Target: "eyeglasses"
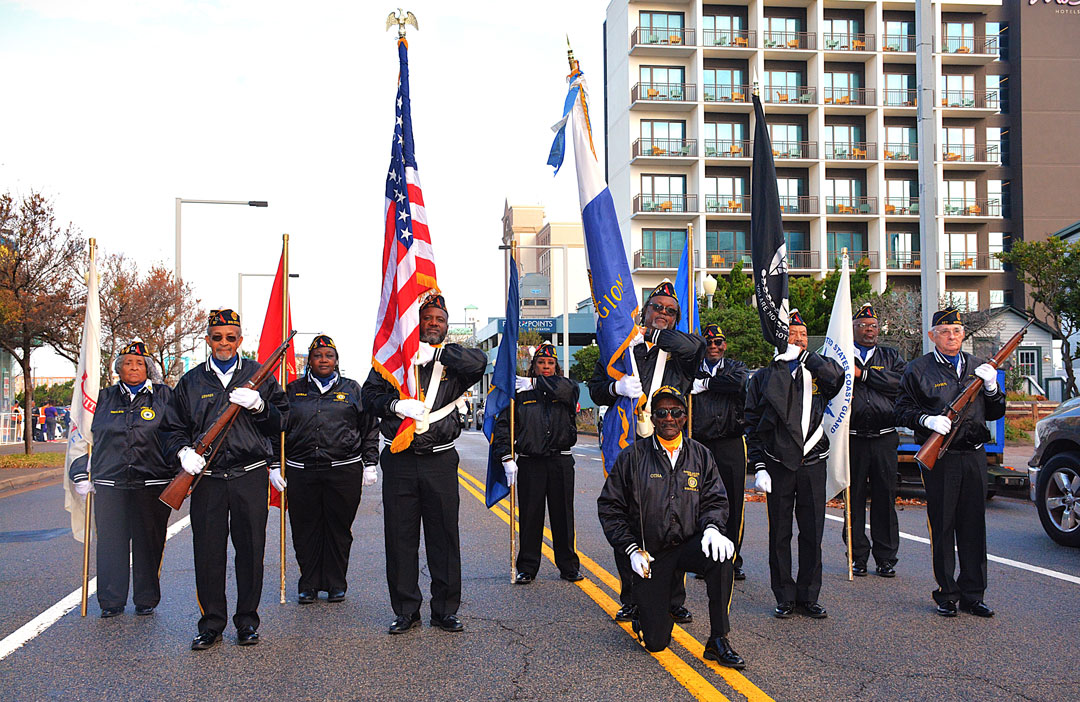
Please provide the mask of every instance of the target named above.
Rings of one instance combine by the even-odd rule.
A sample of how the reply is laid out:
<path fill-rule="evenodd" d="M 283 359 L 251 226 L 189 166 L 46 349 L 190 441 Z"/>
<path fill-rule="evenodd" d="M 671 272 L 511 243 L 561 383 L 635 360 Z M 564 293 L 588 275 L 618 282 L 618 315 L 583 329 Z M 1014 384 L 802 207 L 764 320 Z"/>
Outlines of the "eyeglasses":
<path fill-rule="evenodd" d="M 860 329 L 878 329 L 879 325 L 876 323 L 859 323 L 855 326 Z"/>
<path fill-rule="evenodd" d="M 677 308 L 666 306 L 651 301 L 648 306 L 657 313 L 664 313 L 670 316 L 677 316 L 679 311 Z"/>
<path fill-rule="evenodd" d="M 706 346 L 715 346 L 719 347 L 725 343 L 725 339 L 706 339 Z"/>
<path fill-rule="evenodd" d="M 238 341 L 239 337 L 235 335 L 229 335 L 215 334 L 210 337 L 211 341 L 216 342 L 220 342 L 224 340 L 230 343 L 234 343 Z"/>
<path fill-rule="evenodd" d="M 653 411 L 652 413 L 656 418 L 661 419 L 667 418 L 669 416 L 674 419 L 679 419 L 686 416 L 686 410 L 681 408 L 673 408 L 669 409 L 665 408 L 661 408 Z"/>

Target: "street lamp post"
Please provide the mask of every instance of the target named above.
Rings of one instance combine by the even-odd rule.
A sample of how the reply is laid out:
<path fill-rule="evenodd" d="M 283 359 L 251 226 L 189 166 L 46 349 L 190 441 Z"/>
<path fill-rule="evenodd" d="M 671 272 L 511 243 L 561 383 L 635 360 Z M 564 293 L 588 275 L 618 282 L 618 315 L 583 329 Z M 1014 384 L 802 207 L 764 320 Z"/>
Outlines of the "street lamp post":
<path fill-rule="evenodd" d="M 703 280 L 703 286 L 706 297 L 706 307 L 711 309 L 713 297 L 717 287 L 717 281 L 715 277 L 710 274 L 705 276 Z"/>

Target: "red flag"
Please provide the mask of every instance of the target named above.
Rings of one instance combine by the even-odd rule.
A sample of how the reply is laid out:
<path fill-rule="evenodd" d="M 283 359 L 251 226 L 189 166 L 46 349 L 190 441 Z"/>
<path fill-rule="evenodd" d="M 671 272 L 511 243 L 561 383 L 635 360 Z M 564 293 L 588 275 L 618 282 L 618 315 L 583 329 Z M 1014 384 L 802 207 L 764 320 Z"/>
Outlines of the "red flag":
<path fill-rule="evenodd" d="M 284 287 L 284 250 L 277 270 L 260 338 L 258 353 L 258 360 L 260 364 L 265 362 L 273 353 L 292 329 L 291 306 L 286 298 Z M 284 362 L 287 372 L 285 384 L 295 379 L 297 375 L 297 367 L 293 343 L 290 342 Z M 270 505 L 280 507 L 281 503 L 280 494 L 274 487 L 270 486 Z M 282 330 L 282 306 L 288 306 L 288 331 Z M 275 452 L 279 452 L 279 447 L 275 445 Z"/>

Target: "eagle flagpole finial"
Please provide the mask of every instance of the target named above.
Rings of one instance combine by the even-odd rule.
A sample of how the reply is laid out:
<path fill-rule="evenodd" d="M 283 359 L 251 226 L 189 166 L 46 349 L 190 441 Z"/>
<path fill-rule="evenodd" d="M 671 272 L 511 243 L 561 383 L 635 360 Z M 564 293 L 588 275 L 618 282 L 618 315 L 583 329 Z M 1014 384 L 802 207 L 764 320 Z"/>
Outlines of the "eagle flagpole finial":
<path fill-rule="evenodd" d="M 398 33 L 399 39 L 404 39 L 406 34 L 405 25 L 411 25 L 418 30 L 418 25 L 415 15 L 410 11 L 406 11 L 399 7 L 397 12 L 391 12 L 388 16 L 386 22 L 386 31 L 396 24 L 398 28 Z"/>

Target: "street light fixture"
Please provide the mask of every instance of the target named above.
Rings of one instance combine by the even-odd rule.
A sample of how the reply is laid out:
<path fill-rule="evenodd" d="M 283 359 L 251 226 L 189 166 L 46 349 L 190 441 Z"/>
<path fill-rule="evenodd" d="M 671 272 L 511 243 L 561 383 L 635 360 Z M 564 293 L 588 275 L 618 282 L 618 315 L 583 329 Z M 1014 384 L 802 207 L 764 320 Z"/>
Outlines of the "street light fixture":
<path fill-rule="evenodd" d="M 243 312 L 242 291 L 242 282 L 244 277 L 276 277 L 276 274 L 264 273 L 238 273 L 238 299 L 237 310 L 242 322 L 244 318 Z M 295 279 L 301 277 L 296 273 L 290 273 L 289 278 Z"/>
<path fill-rule="evenodd" d="M 703 286 L 706 297 L 706 307 L 711 309 L 713 297 L 717 288 L 717 279 L 710 274 L 703 279 Z"/>

